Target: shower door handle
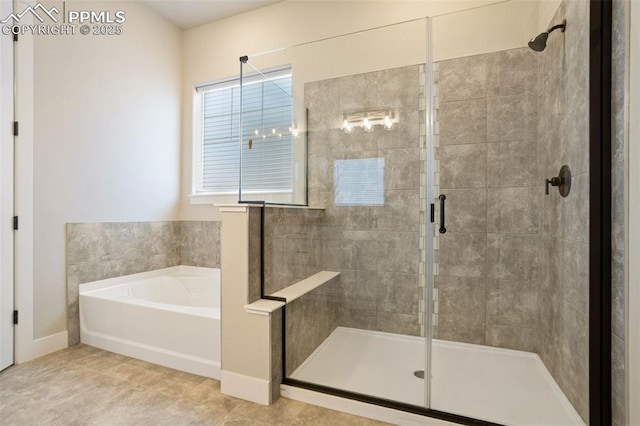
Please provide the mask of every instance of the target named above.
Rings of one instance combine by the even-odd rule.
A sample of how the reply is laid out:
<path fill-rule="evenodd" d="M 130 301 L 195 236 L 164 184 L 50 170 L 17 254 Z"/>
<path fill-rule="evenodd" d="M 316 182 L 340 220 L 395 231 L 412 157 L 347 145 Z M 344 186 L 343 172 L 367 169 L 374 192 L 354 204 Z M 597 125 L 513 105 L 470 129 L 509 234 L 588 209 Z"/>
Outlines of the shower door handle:
<path fill-rule="evenodd" d="M 447 232 L 445 225 L 445 203 L 446 197 L 443 193 L 439 196 L 440 204 L 440 222 L 439 233 L 443 234 Z"/>

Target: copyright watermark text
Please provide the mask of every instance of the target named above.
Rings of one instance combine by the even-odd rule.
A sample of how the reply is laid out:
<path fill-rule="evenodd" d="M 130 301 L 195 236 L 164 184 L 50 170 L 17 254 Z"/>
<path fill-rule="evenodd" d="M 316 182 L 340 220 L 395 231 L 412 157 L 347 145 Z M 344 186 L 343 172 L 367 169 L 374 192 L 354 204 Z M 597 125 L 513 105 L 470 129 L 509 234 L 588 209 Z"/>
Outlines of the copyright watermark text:
<path fill-rule="evenodd" d="M 96 35 L 100 36 L 119 35 L 123 33 L 126 20 L 126 12 L 122 10 L 113 11 L 103 10 L 66 10 L 66 3 L 62 2 L 62 12 L 55 6 L 48 8 L 40 2 L 33 6 L 28 6 L 22 11 L 12 13 L 0 20 L 2 35 L 23 35 L 27 34 L 34 35 Z"/>

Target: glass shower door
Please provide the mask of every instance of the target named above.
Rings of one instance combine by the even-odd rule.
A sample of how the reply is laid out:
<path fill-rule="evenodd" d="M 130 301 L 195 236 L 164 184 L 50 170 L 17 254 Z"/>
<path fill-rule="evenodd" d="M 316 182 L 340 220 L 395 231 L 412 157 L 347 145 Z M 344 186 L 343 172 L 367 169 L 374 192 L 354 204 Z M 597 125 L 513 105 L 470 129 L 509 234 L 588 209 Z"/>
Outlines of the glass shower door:
<path fill-rule="evenodd" d="M 431 394 L 431 409 L 506 424 L 583 424 L 588 417 L 588 122 L 587 64 L 588 60 L 588 1 L 562 1 L 552 9 L 544 2 L 505 2 L 432 18 L 432 38 L 434 70 L 434 157 L 433 200 L 440 223 L 435 237 L 434 300 Z M 546 49 L 535 43 L 536 51 L 526 44 L 532 37 L 566 19 L 566 32 L 544 33 Z M 566 183 L 568 178 L 558 174 L 564 164 L 572 171 L 571 192 L 565 193 L 566 185 L 549 186 L 545 194 L 545 180 Z"/>
<path fill-rule="evenodd" d="M 286 66 L 291 70 L 291 93 L 294 99 L 303 99 L 308 115 L 308 209 L 265 209 L 265 294 L 277 296 L 282 289 L 322 271 L 337 272 L 339 276 L 287 305 L 285 315 L 285 382 L 339 393 L 388 401 L 407 406 L 426 407 L 428 381 L 425 376 L 429 326 L 425 327 L 427 282 L 426 235 L 430 226 L 425 167 L 426 126 L 427 20 L 411 21 L 318 41 L 262 55 L 249 55 L 247 65 L 261 71 Z"/>

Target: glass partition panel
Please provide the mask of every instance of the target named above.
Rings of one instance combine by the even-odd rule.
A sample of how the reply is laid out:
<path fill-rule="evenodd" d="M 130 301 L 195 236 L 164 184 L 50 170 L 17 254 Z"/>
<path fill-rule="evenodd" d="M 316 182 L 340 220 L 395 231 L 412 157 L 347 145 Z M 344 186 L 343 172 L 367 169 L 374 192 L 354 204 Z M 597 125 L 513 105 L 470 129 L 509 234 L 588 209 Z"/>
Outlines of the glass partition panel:
<path fill-rule="evenodd" d="M 425 184 L 427 20 L 411 21 L 309 43 L 261 55 L 249 55 L 248 64 L 262 71 L 290 65 L 292 98 L 303 99 L 308 113 L 308 156 L 309 206 L 322 210 L 267 209 L 265 220 L 265 294 L 278 296 L 280 291 L 322 271 L 334 271 L 340 274 L 286 306 L 285 380 L 426 408 L 428 381 L 424 381 L 429 327 L 425 328 L 427 288 L 426 235 L 432 227 L 426 223 L 428 210 Z"/>
<path fill-rule="evenodd" d="M 249 61 L 242 61 L 241 73 L 240 98 L 242 109 L 240 117 L 241 138 L 240 175 L 240 202 L 258 201 L 270 204 L 307 205 L 306 172 L 307 168 L 306 137 L 306 109 L 292 97 L 292 79 L 291 68 L 285 67 L 267 70 L 257 70 Z"/>

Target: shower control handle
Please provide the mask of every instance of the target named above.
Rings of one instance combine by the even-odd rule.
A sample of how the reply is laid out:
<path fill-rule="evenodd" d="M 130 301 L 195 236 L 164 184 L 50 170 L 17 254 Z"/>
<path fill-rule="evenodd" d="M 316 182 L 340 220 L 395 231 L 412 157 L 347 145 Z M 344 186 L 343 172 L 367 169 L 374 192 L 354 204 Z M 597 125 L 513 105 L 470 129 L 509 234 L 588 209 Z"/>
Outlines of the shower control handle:
<path fill-rule="evenodd" d="M 560 170 L 558 177 L 553 177 L 549 179 L 545 179 L 545 194 L 549 196 L 549 186 L 558 187 L 559 192 L 562 197 L 566 197 L 569 195 L 571 187 L 571 182 L 572 178 L 570 169 L 567 165 L 563 165 Z"/>
<path fill-rule="evenodd" d="M 439 195 L 440 205 L 440 222 L 439 233 L 443 234 L 447 232 L 445 225 L 445 203 L 446 197 L 444 194 L 440 194 L 442 195 Z"/>
<path fill-rule="evenodd" d="M 561 182 L 559 177 L 554 177 L 550 179 L 545 179 L 545 194 L 548 195 L 549 195 L 549 187 L 550 185 L 556 187 L 554 186 L 558 186 L 562 183 Z"/>

